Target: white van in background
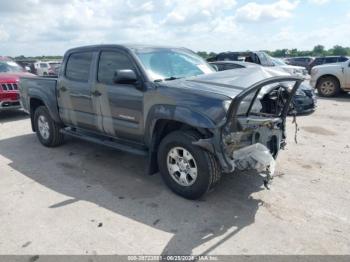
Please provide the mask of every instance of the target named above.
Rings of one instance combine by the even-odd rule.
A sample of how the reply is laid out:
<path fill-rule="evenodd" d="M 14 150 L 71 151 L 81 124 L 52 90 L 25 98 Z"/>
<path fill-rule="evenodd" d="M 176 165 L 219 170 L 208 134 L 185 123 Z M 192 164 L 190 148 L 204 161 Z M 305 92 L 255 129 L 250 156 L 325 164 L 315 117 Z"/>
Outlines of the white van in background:
<path fill-rule="evenodd" d="M 56 61 L 39 61 L 35 63 L 34 62 L 35 71 L 36 69 L 36 74 L 40 76 L 53 76 L 57 75 L 59 67 L 60 67 L 61 63 L 62 62 Z"/>

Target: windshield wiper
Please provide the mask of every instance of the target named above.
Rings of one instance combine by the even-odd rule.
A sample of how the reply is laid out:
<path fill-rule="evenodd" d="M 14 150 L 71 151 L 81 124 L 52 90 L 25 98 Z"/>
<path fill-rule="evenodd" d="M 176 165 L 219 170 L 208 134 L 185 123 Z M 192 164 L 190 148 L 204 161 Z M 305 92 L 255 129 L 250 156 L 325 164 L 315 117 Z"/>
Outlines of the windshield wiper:
<path fill-rule="evenodd" d="M 180 79 L 180 77 L 176 77 L 172 76 L 167 78 L 161 79 L 157 79 L 153 81 L 155 82 L 170 81 L 173 80 Z"/>

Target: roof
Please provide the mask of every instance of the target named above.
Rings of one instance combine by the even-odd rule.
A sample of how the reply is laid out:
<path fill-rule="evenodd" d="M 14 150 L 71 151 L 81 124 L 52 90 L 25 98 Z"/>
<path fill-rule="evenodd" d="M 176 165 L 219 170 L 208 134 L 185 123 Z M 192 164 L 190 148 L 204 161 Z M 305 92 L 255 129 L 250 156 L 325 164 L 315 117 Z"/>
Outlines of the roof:
<path fill-rule="evenodd" d="M 187 49 L 183 47 L 169 46 L 154 45 L 140 44 L 135 43 L 133 44 L 106 44 L 92 45 L 77 47 L 70 49 L 66 52 L 69 52 L 81 50 L 89 50 L 99 48 L 117 48 L 133 50 L 133 49 L 154 48 L 174 49 Z"/>

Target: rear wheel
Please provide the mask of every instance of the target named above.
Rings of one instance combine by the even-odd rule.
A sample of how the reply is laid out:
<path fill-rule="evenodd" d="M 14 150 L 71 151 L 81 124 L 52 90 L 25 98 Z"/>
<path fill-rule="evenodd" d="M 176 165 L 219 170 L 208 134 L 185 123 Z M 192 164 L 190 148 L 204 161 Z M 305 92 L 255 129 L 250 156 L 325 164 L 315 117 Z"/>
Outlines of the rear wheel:
<path fill-rule="evenodd" d="M 60 131 L 60 127 L 51 117 L 46 107 L 44 106 L 40 106 L 35 110 L 34 117 L 34 123 L 36 134 L 40 142 L 44 145 L 48 147 L 54 147 L 59 145 L 63 143 L 64 136 L 63 135 Z"/>
<path fill-rule="evenodd" d="M 334 77 L 327 77 L 320 79 L 317 86 L 318 92 L 321 96 L 327 97 L 331 97 L 336 95 L 340 92 L 340 88 L 339 83 Z"/>
<path fill-rule="evenodd" d="M 181 196 L 188 199 L 198 199 L 216 185 L 220 178 L 221 172 L 218 164 L 214 156 L 210 153 L 199 147 L 191 143 L 201 138 L 196 132 L 190 131 L 175 131 L 166 136 L 161 143 L 158 152 L 158 163 L 163 180 L 172 191 Z"/>

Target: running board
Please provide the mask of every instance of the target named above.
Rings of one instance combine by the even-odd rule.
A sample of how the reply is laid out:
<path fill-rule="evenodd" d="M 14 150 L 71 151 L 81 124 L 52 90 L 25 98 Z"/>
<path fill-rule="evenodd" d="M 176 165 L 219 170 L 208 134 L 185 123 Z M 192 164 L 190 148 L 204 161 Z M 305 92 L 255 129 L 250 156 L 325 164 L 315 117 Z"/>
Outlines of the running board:
<path fill-rule="evenodd" d="M 144 156 L 148 155 L 148 150 L 140 145 L 134 144 L 128 144 L 120 142 L 116 139 L 115 139 L 108 137 L 100 136 L 96 134 L 90 132 L 84 131 L 75 131 L 70 128 L 63 128 L 65 129 L 61 129 L 61 133 L 80 139 L 102 145 L 110 147 L 118 150 L 123 151 L 137 155 L 141 155 Z"/>

